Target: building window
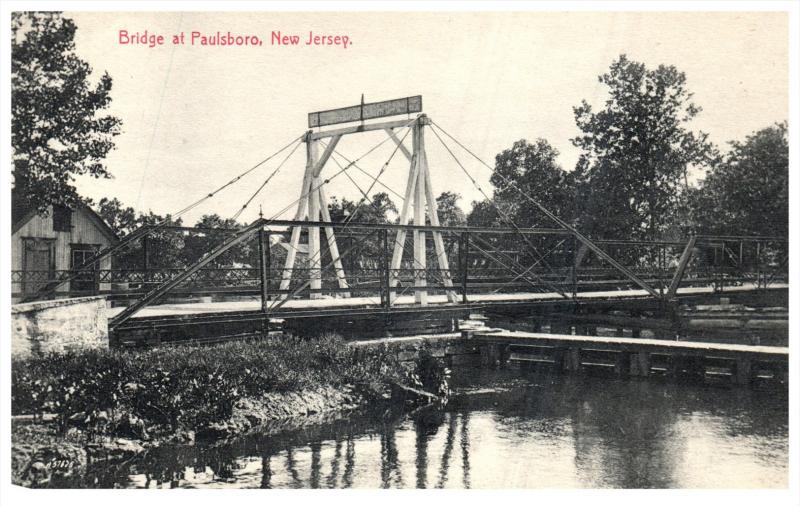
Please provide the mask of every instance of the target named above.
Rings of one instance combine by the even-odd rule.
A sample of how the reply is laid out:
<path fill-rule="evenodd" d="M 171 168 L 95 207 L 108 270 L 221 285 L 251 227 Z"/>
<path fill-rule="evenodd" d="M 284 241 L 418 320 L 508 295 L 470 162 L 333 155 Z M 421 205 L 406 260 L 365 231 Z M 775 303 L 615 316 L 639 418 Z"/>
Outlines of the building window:
<path fill-rule="evenodd" d="M 72 224 L 71 222 L 72 212 L 67 206 L 53 205 L 53 230 L 57 232 L 70 232 Z"/>

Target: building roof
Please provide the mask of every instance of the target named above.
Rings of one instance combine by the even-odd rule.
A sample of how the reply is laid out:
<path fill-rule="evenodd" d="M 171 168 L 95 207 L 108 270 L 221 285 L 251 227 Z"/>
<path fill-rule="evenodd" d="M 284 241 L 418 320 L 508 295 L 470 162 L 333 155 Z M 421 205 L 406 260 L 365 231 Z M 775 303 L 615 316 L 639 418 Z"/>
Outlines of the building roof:
<path fill-rule="evenodd" d="M 12 194 L 11 198 L 12 204 L 12 234 L 16 232 L 37 215 L 36 210 L 31 207 L 26 201 L 18 196 L 16 192 L 12 190 Z M 84 211 L 92 222 L 110 241 L 115 242 L 119 241 L 119 237 L 101 217 L 89 206 L 81 202 L 76 206 Z"/>

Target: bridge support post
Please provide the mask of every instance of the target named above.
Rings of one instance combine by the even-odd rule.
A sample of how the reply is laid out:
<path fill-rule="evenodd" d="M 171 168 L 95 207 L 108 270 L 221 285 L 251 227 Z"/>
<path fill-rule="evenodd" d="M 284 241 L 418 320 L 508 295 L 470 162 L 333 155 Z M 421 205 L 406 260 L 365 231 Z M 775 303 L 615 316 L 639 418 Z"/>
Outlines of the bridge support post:
<path fill-rule="evenodd" d="M 461 278 L 462 304 L 468 304 L 468 299 L 467 295 L 468 283 L 469 252 L 469 243 L 470 241 L 469 232 L 462 232 L 460 237 L 459 252 L 459 267 Z"/>
<path fill-rule="evenodd" d="M 752 382 L 754 374 L 753 373 L 752 360 L 748 357 L 739 357 L 734 364 L 734 373 L 732 377 L 735 383 L 739 385 L 748 385 Z"/>
<path fill-rule="evenodd" d="M 426 236 L 425 232 L 421 230 L 414 230 L 414 249 L 414 297 L 416 303 L 423 306 L 427 305 L 427 269 Z M 416 123 L 413 128 L 413 152 L 416 158 L 418 167 L 414 201 L 414 225 L 425 225 L 425 200 L 426 196 L 425 187 L 424 164 L 421 153 L 424 148 L 420 145 L 424 142 L 420 125 Z"/>
<path fill-rule="evenodd" d="M 669 378 L 673 379 L 677 379 L 681 375 L 685 362 L 685 357 L 679 354 L 671 354 L 668 359 L 668 367 L 667 374 Z"/>
<path fill-rule="evenodd" d="M 310 299 L 318 299 L 322 297 L 321 290 L 322 286 L 321 279 L 321 262 L 320 231 L 319 227 L 311 226 L 308 229 L 308 262 L 310 285 Z M 314 189 L 319 187 L 321 182 L 317 176 L 312 179 L 312 188 L 309 198 L 309 221 L 319 221 L 320 210 L 319 191 Z M 314 147 L 310 152 L 314 153 L 317 149 Z"/>
<path fill-rule="evenodd" d="M 704 380 L 706 371 L 703 357 L 699 356 L 694 356 L 687 359 L 686 362 L 687 373 L 695 380 Z"/>
<path fill-rule="evenodd" d="M 260 279 L 261 295 L 261 306 L 262 312 L 266 314 L 268 312 L 269 290 L 269 272 L 271 267 L 270 234 L 261 228 L 258 234 Z"/>
<path fill-rule="evenodd" d="M 481 364 L 486 367 L 495 367 L 504 365 L 504 357 L 508 355 L 499 344 L 492 343 L 481 346 Z"/>
<path fill-rule="evenodd" d="M 296 221 L 303 220 L 307 214 L 309 202 L 309 195 L 313 186 L 313 154 L 311 149 L 310 134 L 310 130 L 306 137 L 307 161 L 303 179 L 301 184 L 300 195 L 298 206 L 294 219 Z M 288 290 L 292 279 L 295 264 L 296 254 L 299 248 L 299 243 L 301 231 L 301 227 L 296 226 L 292 228 L 290 240 L 281 280 L 280 289 L 282 291 Z"/>
<path fill-rule="evenodd" d="M 577 239 L 574 234 L 572 237 L 572 245 L 573 259 L 570 276 L 569 276 L 572 289 L 572 295 L 573 299 L 577 298 L 579 274 L 579 268 L 585 257 L 588 252 L 588 246 L 583 242 L 578 248 L 577 243 Z"/>
<path fill-rule="evenodd" d="M 380 236 L 382 246 L 381 267 L 382 272 L 381 277 L 381 305 L 388 310 L 391 305 L 391 287 L 390 262 L 388 240 L 388 230 L 382 228 Z"/>
<path fill-rule="evenodd" d="M 623 378 L 628 377 L 631 371 L 631 365 L 630 354 L 626 352 L 622 351 L 617 353 L 614 369 L 617 376 Z"/>
<path fill-rule="evenodd" d="M 566 365 L 565 369 L 570 372 L 577 373 L 581 371 L 581 352 L 580 348 L 574 347 L 570 347 L 567 351 L 565 359 L 566 359 Z"/>
<path fill-rule="evenodd" d="M 143 267 L 146 272 L 150 269 L 150 241 L 148 240 L 148 236 L 144 235 L 141 240 L 142 247 Z"/>
<path fill-rule="evenodd" d="M 631 374 L 635 376 L 646 377 L 650 375 L 650 357 L 648 352 L 644 351 L 631 353 Z"/>

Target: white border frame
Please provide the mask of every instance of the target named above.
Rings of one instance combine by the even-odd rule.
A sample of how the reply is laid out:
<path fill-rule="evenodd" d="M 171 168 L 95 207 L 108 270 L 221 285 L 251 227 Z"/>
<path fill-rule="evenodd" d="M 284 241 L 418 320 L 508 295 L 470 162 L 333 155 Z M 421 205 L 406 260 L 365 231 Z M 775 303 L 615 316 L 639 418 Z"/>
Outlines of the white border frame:
<path fill-rule="evenodd" d="M 0 8 L 0 87 L 2 100 L 0 134 L 0 238 L 11 237 L 9 190 L 11 178 L 10 109 L 10 12 L 16 10 L 126 11 L 319 11 L 370 12 L 393 11 L 616 11 L 620 12 L 655 11 L 715 12 L 744 11 L 748 12 L 781 11 L 789 14 L 789 70 L 790 216 L 798 199 L 798 181 L 795 175 L 798 169 L 800 112 L 798 108 L 798 54 L 800 2 L 794 1 L 512 1 L 386 1 L 382 2 L 340 1 L 137 1 L 99 2 L 83 0 L 69 1 L 12 1 L 3 2 Z M 225 490 L 224 501 L 324 501 L 342 505 L 357 501 L 407 505 L 409 501 L 426 500 L 472 502 L 501 501 L 574 502 L 590 500 L 596 503 L 665 505 L 674 506 L 676 502 L 705 505 L 723 503 L 727 506 L 800 504 L 800 450 L 798 443 L 800 428 L 800 399 L 798 395 L 800 342 L 793 337 L 790 341 L 790 374 L 789 443 L 790 447 L 789 488 L 785 490 L 680 490 L 658 491 L 628 490 L 496 490 L 448 491 L 443 494 L 430 491 L 298 491 L 276 490 L 261 492 L 242 490 Z M 10 485 L 10 340 L 6 332 L 10 330 L 10 249 L 3 239 L 0 254 L 0 435 L 0 504 L 55 504 L 73 502 L 140 506 L 143 500 L 165 503 L 176 500 L 174 494 L 198 504 L 216 504 L 222 499 L 217 491 L 203 490 L 177 492 L 120 490 L 30 490 Z M 792 250 L 790 256 L 790 315 L 797 313 L 800 284 L 797 269 L 798 252 Z M 790 219 L 790 239 L 797 236 L 800 219 Z M 790 319 L 790 336 L 798 326 L 793 315 Z"/>

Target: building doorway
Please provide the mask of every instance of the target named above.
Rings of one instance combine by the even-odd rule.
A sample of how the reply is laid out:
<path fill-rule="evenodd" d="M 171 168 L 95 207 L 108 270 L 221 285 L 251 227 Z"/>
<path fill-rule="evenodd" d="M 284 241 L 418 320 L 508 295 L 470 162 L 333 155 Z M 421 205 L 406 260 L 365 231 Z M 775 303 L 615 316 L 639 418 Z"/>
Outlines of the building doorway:
<path fill-rule="evenodd" d="M 96 263 L 80 271 L 76 277 L 72 279 L 70 286 L 70 292 L 81 292 L 81 294 L 94 293 L 98 292 L 97 267 Z M 81 244 L 72 244 L 70 250 L 70 270 L 76 270 L 96 255 L 98 249 L 98 245 Z"/>
<path fill-rule="evenodd" d="M 25 295 L 29 295 L 36 294 L 54 278 L 55 265 L 54 260 L 55 240 L 44 238 L 23 238 L 23 267 L 22 290 Z"/>

